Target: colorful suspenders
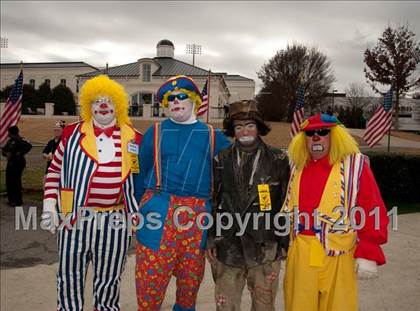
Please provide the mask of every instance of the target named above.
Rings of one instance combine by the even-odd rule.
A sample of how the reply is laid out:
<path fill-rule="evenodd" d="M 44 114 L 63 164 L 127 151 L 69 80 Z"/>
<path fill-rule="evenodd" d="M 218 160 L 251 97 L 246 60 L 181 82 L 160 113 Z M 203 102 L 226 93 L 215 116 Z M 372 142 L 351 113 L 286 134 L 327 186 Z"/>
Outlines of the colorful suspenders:
<path fill-rule="evenodd" d="M 155 171 L 156 183 L 155 188 L 158 193 L 162 187 L 161 162 L 161 153 L 160 155 L 161 150 L 160 146 L 161 142 L 161 122 L 154 122 L 154 161 Z M 211 151 L 210 164 L 210 169 L 212 167 L 212 163 L 215 151 L 215 131 L 213 125 L 207 124 L 209 131 L 210 153 Z M 211 188 L 210 186 L 211 191 L 210 196 L 213 192 L 214 183 L 213 178 L 213 170 L 211 169 Z"/>

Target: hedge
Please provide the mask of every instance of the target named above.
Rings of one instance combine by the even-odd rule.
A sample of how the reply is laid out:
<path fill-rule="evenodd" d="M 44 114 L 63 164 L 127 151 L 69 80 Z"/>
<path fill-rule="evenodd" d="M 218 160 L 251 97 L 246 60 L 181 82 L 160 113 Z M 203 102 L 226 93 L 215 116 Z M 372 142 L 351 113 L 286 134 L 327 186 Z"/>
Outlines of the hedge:
<path fill-rule="evenodd" d="M 408 155 L 388 153 L 372 153 L 368 152 L 365 154 L 369 156 L 371 168 L 374 174 L 382 195 L 385 200 L 390 199 L 394 201 L 409 201 L 420 202 L 420 155 Z"/>

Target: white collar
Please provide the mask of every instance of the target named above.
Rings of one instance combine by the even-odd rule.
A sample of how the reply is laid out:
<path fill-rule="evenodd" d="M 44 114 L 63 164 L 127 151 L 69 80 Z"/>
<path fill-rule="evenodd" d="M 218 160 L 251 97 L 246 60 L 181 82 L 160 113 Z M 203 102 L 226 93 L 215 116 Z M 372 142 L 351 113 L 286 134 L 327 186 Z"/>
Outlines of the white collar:
<path fill-rule="evenodd" d="M 182 122 L 174 120 L 174 119 L 170 117 L 170 120 L 177 124 L 184 125 L 193 124 L 197 122 L 196 114 L 192 113 L 188 120 Z"/>

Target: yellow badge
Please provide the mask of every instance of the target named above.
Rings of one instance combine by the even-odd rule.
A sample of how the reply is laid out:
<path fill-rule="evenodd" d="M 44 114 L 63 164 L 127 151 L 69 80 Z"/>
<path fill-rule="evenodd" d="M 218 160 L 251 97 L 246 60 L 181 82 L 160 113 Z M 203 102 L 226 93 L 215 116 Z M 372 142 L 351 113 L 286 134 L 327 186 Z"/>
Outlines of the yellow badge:
<path fill-rule="evenodd" d="M 128 151 L 130 166 L 132 174 L 133 173 L 139 173 L 140 171 L 138 157 L 139 149 L 139 145 L 134 142 L 136 141 L 133 140 L 128 143 Z"/>
<path fill-rule="evenodd" d="M 129 157 L 131 172 L 134 173 L 139 173 L 140 171 L 139 163 L 138 159 L 138 155 L 133 153 L 129 153 Z"/>
<path fill-rule="evenodd" d="M 272 208 L 271 201 L 269 186 L 268 184 L 259 184 L 258 186 L 258 190 L 260 206 L 260 210 L 263 211 L 271 211 Z"/>

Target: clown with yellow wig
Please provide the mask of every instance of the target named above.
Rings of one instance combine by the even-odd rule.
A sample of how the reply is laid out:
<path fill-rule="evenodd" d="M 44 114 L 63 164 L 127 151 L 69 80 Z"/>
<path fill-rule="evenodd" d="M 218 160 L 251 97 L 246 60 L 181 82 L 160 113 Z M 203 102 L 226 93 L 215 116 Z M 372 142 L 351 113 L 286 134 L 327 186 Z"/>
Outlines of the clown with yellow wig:
<path fill-rule="evenodd" d="M 204 275 L 205 260 L 204 253 L 207 232 L 198 224 L 197 216 L 203 212 L 211 212 L 210 199 L 212 187 L 212 159 L 222 149 L 230 145 L 229 140 L 218 130 L 197 120 L 195 114 L 202 101 L 200 90 L 191 78 L 184 76 L 176 76 L 164 82 L 157 92 L 158 100 L 168 109 L 169 117 L 161 123 L 157 122 L 146 131 L 142 144 L 139 157 L 141 172 L 136 178 L 136 195 L 140 201 L 139 212 L 145 222 L 136 232 L 137 241 L 136 252 L 137 257 L 136 276 L 138 310 L 150 311 L 159 310 L 165 295 L 167 286 L 172 276 L 177 277 L 177 287 L 176 302 L 172 310 L 179 311 L 194 311 L 198 291 Z"/>
<path fill-rule="evenodd" d="M 84 84 L 80 95 L 81 115 L 82 121 L 70 125 L 65 128 L 60 142 L 47 173 L 44 196 L 43 221 L 49 224 L 49 229 L 53 233 L 58 229 L 59 263 L 57 277 L 58 303 L 57 310 L 83 310 L 85 278 L 89 262 L 93 262 L 93 310 L 120 310 L 119 296 L 121 275 L 123 271 L 131 235 L 127 228 L 128 214 L 137 212 L 137 202 L 134 196 L 134 185 L 132 173 L 139 172 L 137 160 L 139 147 L 142 135 L 131 126 L 129 121 L 127 96 L 122 86 L 103 75 L 89 80 Z"/>
<path fill-rule="evenodd" d="M 377 276 L 377 266 L 385 264 L 385 257 L 380 245 L 386 243 L 388 218 L 386 209 L 366 157 L 360 154 L 357 143 L 344 126 L 333 116 L 325 114 L 317 114 L 307 119 L 301 124 L 300 131 L 293 139 L 288 149 L 290 159 L 292 163 L 292 172 L 283 211 L 290 213 L 292 220 L 291 243 L 288 253 L 284 283 L 285 311 L 358 311 L 357 287 L 356 279 L 367 279 Z"/>

